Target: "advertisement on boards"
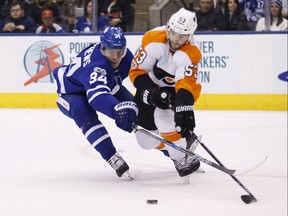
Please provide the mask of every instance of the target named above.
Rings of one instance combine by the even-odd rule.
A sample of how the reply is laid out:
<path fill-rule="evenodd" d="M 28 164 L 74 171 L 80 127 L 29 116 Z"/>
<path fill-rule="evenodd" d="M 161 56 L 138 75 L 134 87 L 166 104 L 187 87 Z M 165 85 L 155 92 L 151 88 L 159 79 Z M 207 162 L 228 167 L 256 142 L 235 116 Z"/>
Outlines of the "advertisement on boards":
<path fill-rule="evenodd" d="M 195 35 L 198 46 L 202 53 L 202 59 L 198 66 L 198 81 L 203 85 L 202 93 L 209 94 L 287 94 L 287 55 L 285 35 L 279 34 L 273 35 L 269 34 L 259 35 L 228 35 L 207 34 L 203 35 Z M 54 68 L 64 64 L 68 64 L 79 52 L 92 43 L 99 42 L 100 38 L 98 35 L 70 36 L 60 36 L 6 37 L 2 37 L 0 41 L 0 46 L 2 50 L 0 56 L 1 61 L 0 92 L 41 93 L 54 93 L 56 88 L 52 74 Z M 127 45 L 133 53 L 136 51 L 141 42 L 142 35 L 127 35 Z M 131 91 L 135 91 L 128 78 L 124 83 Z"/>

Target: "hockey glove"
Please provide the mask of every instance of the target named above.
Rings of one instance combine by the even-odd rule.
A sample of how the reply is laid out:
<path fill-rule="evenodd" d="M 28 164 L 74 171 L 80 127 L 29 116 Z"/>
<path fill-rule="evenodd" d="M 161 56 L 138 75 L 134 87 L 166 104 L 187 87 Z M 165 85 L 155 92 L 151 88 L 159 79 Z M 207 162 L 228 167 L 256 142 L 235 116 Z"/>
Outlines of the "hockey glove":
<path fill-rule="evenodd" d="M 182 137 L 187 137 L 189 136 L 191 132 L 193 132 L 195 125 L 195 120 L 193 107 L 194 103 L 194 99 L 191 93 L 186 90 L 182 89 L 181 89 L 177 92 L 176 96 L 174 110 L 175 111 L 174 118 L 175 123 L 176 131 L 181 134 Z"/>
<path fill-rule="evenodd" d="M 175 96 L 175 92 L 174 88 L 168 87 L 164 87 L 159 89 L 157 85 L 152 81 L 148 75 L 142 75 L 140 76 L 139 76 L 135 79 L 134 84 L 137 89 L 137 93 L 138 91 L 141 96 L 143 103 L 147 104 L 148 105 L 152 105 L 161 109 L 167 109 L 171 108 L 174 101 Z"/>
<path fill-rule="evenodd" d="M 156 107 L 157 107 L 164 110 L 167 109 L 171 109 L 174 102 L 175 95 L 175 91 L 174 88 L 168 87 L 163 87 L 159 89 L 156 88 L 151 91 L 148 96 L 148 102 Z"/>
<path fill-rule="evenodd" d="M 136 122 L 137 120 L 138 109 L 135 102 L 131 101 L 124 101 L 126 102 L 121 102 L 114 107 L 114 117 L 116 125 L 121 129 L 128 132 L 132 132 L 133 131 L 132 124 Z"/>

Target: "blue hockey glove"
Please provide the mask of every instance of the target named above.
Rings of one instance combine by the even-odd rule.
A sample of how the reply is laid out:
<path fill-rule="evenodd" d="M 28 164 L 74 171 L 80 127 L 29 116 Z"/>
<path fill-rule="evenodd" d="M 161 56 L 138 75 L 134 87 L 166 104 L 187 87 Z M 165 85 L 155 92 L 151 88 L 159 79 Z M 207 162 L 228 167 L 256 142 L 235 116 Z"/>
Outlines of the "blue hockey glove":
<path fill-rule="evenodd" d="M 181 89 L 177 92 L 176 96 L 174 110 L 175 111 L 174 118 L 175 123 L 176 131 L 181 134 L 182 137 L 188 137 L 195 127 L 195 121 L 193 105 L 194 103 L 194 99 L 191 93 L 186 90 L 182 89 Z"/>
<path fill-rule="evenodd" d="M 121 129 L 128 132 L 132 132 L 133 131 L 132 124 L 136 122 L 137 120 L 138 109 L 135 102 L 131 101 L 124 101 L 126 102 L 121 102 L 114 107 L 114 117 L 116 125 Z"/>

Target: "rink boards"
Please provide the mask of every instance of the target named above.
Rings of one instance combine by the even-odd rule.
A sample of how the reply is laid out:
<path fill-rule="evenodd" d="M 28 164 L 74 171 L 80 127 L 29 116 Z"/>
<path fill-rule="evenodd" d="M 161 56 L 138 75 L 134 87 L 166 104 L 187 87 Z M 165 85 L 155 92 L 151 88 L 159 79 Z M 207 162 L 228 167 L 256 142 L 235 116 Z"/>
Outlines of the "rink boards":
<path fill-rule="evenodd" d="M 202 93 L 196 104 L 196 109 L 216 110 L 287 110 L 287 81 L 288 77 L 287 66 L 287 33 L 272 32 L 268 33 L 242 32 L 228 34 L 218 33 L 195 34 L 195 37 L 203 56 L 199 66 L 198 80 L 202 85 Z M 2 34 L 0 38 L 0 66 L 1 70 L 0 77 L 0 108 L 51 108 L 56 107 L 55 101 L 57 97 L 56 90 L 56 85 L 52 75 L 54 68 L 63 64 L 68 64 L 80 51 L 91 43 L 99 41 L 99 35 L 95 34 L 84 35 L 66 34 L 49 36 L 45 35 L 10 35 Z M 127 45 L 132 52 L 136 51 L 141 42 L 142 34 L 127 34 Z M 123 82 L 133 94 L 136 91 L 128 79 Z"/>

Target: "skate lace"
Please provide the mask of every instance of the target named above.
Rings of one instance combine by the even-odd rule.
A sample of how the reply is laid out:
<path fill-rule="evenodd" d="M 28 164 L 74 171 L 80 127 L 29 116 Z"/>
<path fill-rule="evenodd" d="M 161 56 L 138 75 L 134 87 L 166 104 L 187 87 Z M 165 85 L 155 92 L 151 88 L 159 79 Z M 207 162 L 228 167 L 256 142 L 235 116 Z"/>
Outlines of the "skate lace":
<path fill-rule="evenodd" d="M 186 160 L 187 159 L 183 158 L 179 160 L 178 161 L 174 160 L 173 161 L 175 165 L 175 167 L 179 170 L 183 168 L 188 166 L 188 164 L 186 164 Z"/>
<path fill-rule="evenodd" d="M 194 157 L 187 160 L 187 162 L 188 165 L 193 165 L 197 163 L 198 163 L 198 159 Z"/>
<path fill-rule="evenodd" d="M 193 166 L 195 162 L 196 164 L 197 160 L 196 158 L 190 158 L 187 160 L 184 158 L 183 158 L 179 160 L 178 161 L 174 160 L 173 161 L 175 165 L 176 169 L 180 170 L 186 167 L 188 167 L 192 165 Z"/>
<path fill-rule="evenodd" d="M 120 167 L 125 163 L 121 156 L 116 152 L 107 162 L 109 163 L 111 167 L 115 170 L 119 169 L 119 167 Z"/>

